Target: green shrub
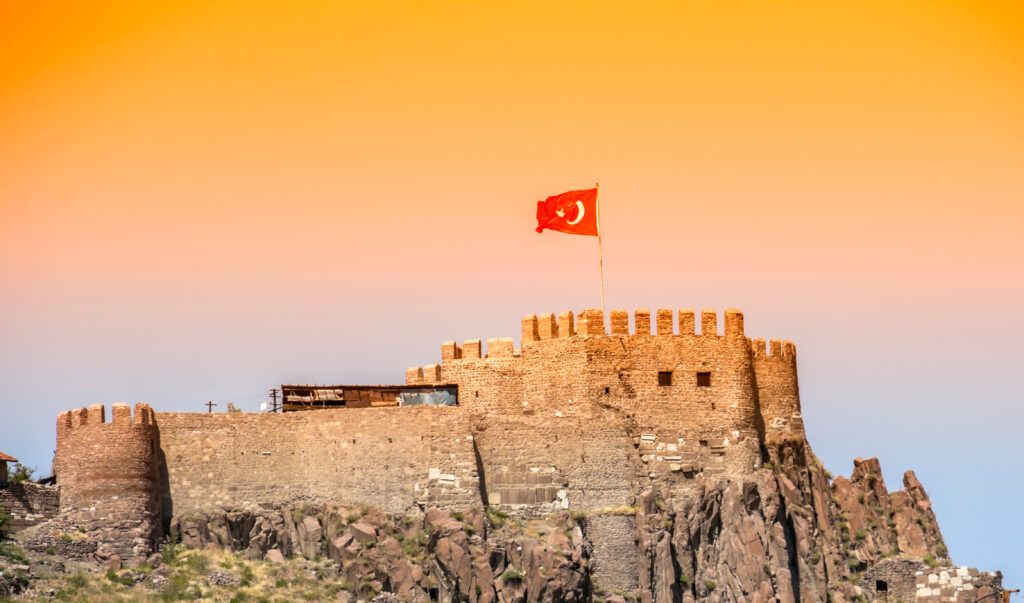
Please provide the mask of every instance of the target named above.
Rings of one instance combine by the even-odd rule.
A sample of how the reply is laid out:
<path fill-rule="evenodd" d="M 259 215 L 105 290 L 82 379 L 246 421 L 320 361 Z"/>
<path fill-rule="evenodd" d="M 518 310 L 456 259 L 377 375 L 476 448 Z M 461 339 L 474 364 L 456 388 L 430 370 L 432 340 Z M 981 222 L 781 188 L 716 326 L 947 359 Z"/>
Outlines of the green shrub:
<path fill-rule="evenodd" d="M 922 560 L 930 567 L 935 567 L 939 565 L 935 557 L 930 554 L 926 554 Z"/>
<path fill-rule="evenodd" d="M 858 529 L 855 534 L 855 537 L 857 541 L 862 541 L 866 539 L 867 535 L 866 531 L 862 529 Z"/>
<path fill-rule="evenodd" d="M 22 549 L 12 542 L 0 542 L 0 557 L 4 557 L 17 564 L 28 565 L 29 561 Z"/>
<path fill-rule="evenodd" d="M 948 554 L 948 548 L 942 543 L 937 545 L 935 550 L 936 554 L 942 557 L 946 557 Z"/>
<path fill-rule="evenodd" d="M 525 579 L 525 575 L 510 565 L 500 577 L 500 578 L 503 583 L 518 583 Z"/>
<path fill-rule="evenodd" d="M 32 481 L 35 472 L 35 468 L 28 467 L 19 462 L 14 464 L 13 471 L 8 478 L 10 483 L 19 483 Z"/>
<path fill-rule="evenodd" d="M 129 573 L 119 574 L 113 569 L 108 569 L 105 575 L 108 581 L 112 583 L 130 587 L 134 585 L 134 581 L 132 577 Z"/>
<path fill-rule="evenodd" d="M 690 577 L 686 575 L 680 575 L 679 580 L 680 584 L 682 584 L 684 588 L 689 588 L 690 582 Z"/>
<path fill-rule="evenodd" d="M 405 536 L 401 543 L 403 552 L 406 556 L 417 560 L 422 555 L 428 539 L 427 534 L 421 530 L 417 530 L 409 535 Z"/>
<path fill-rule="evenodd" d="M 491 523 L 495 528 L 501 528 L 509 517 L 509 515 L 501 510 L 491 506 L 487 506 L 486 511 L 487 515 Z"/>
<path fill-rule="evenodd" d="M 161 593 L 161 600 L 167 602 L 176 601 L 190 598 L 188 591 L 188 578 L 182 575 L 177 574 L 170 577 L 167 583 Z"/>
<path fill-rule="evenodd" d="M 177 562 L 181 552 L 183 552 L 184 548 L 181 544 L 165 544 L 161 550 L 161 556 L 164 563 L 168 565 L 173 565 Z"/>
<path fill-rule="evenodd" d="M 714 591 L 717 586 L 717 583 L 713 580 L 707 579 L 709 580 L 705 580 L 705 586 L 708 592 Z"/>
<path fill-rule="evenodd" d="M 6 533 L 10 525 L 12 518 L 10 514 L 4 509 L 0 507 L 0 538 L 2 538 Z"/>
<path fill-rule="evenodd" d="M 210 560 L 203 554 L 198 552 L 193 552 L 188 557 L 186 561 L 187 567 L 198 574 L 204 575 L 208 572 Z"/>
<path fill-rule="evenodd" d="M 248 565 L 243 565 L 241 571 L 241 575 L 240 586 L 245 587 L 250 586 L 255 578 L 255 574 L 252 568 Z"/>

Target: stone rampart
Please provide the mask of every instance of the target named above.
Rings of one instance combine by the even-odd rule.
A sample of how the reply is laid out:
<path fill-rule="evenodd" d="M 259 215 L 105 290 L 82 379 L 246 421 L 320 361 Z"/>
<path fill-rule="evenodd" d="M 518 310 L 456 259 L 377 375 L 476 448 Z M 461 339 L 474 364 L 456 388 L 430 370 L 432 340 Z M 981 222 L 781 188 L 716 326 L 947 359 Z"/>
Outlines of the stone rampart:
<path fill-rule="evenodd" d="M 17 482 L 0 486 L 0 508 L 11 516 L 11 520 L 8 527 L 10 532 L 16 533 L 26 528 L 40 523 L 56 516 L 59 506 L 58 489 L 54 487 L 41 485 L 29 482 Z"/>
<path fill-rule="evenodd" d="M 97 405 L 61 413 L 57 422 L 57 451 L 53 468 L 60 487 L 60 512 L 109 545 L 113 552 L 126 560 L 149 554 L 161 533 L 157 484 L 157 444 L 153 410 L 146 404 L 136 404 L 134 417 L 128 404 L 113 404 L 112 421 L 106 423 L 104 405 Z"/>
<path fill-rule="evenodd" d="M 105 424 L 102 405 L 64 413 L 58 421 L 57 475 L 62 487 L 61 510 L 92 521 L 113 517 L 142 522 L 131 543 L 137 549 L 172 519 L 229 508 L 274 507 L 306 503 L 369 504 L 395 513 L 417 506 L 469 507 L 488 503 L 530 517 L 566 508 L 616 517 L 636 503 L 635 495 L 653 485 L 679 496 L 694 495 L 700 475 L 742 478 L 760 465 L 765 435 L 803 435 L 793 344 L 746 338 L 742 312 L 726 309 L 721 332 L 715 310 L 638 310 L 631 315 L 623 310 L 590 310 L 528 316 L 522 320 L 520 349 L 510 337 L 442 343 L 440 363 L 407 369 L 406 383 L 457 385 L 459 405 L 320 410 L 279 414 L 209 413 L 154 413 L 140 404 L 133 422 L 128 406 L 114 405 L 114 423 Z M 636 582 L 635 568 L 624 574 L 611 558 L 613 549 L 596 545 L 621 539 L 626 519 L 596 520 L 592 530 L 596 563 L 629 584 Z"/>
<path fill-rule="evenodd" d="M 985 572 L 965 566 L 954 567 L 948 566 L 932 567 L 917 558 L 882 559 L 863 574 L 860 584 L 867 601 L 918 601 L 924 603 L 948 602 L 953 603 L 972 603 L 983 600 L 1000 600 L 993 597 L 1003 593 L 1002 576 L 997 572 Z"/>
<path fill-rule="evenodd" d="M 805 434 L 801 411 L 797 373 L 796 348 L 792 342 L 773 339 L 767 343 L 761 338 L 756 338 L 750 341 L 756 378 L 758 388 L 760 412 L 764 426 L 766 439 L 773 440 L 792 436 L 803 438 Z"/>
<path fill-rule="evenodd" d="M 727 308 L 720 334 L 717 311 L 659 310 L 635 310 L 631 326 L 628 311 L 611 310 L 609 329 L 602 311 L 589 309 L 577 316 L 573 313 L 530 315 L 522 320 L 520 349 L 515 349 L 512 339 L 489 339 L 485 350 L 479 339 L 441 344 L 441 363 L 407 370 L 408 384 L 453 384 L 459 387 L 460 406 L 475 417 L 494 418 L 533 415 L 555 419 L 591 417 L 599 409 L 618 416 L 618 425 L 641 453 L 634 456 L 645 464 L 641 471 L 649 477 L 681 484 L 701 473 L 743 475 L 760 462 L 760 444 L 763 436 L 802 435 L 794 344 L 773 339 L 767 353 L 764 340 L 745 337 L 743 313 Z M 531 450 L 550 458 L 546 440 L 527 437 Z M 537 466 L 544 459 L 526 456 L 523 464 Z"/>
<path fill-rule="evenodd" d="M 405 511 L 419 503 L 458 507 L 479 504 L 477 469 L 470 424 L 459 408 L 439 407 L 378 408 L 323 410 L 277 414 L 216 413 L 158 413 L 157 418 L 162 453 L 164 514 L 167 518 L 229 507 L 292 504 L 301 502 L 366 503 L 394 512 Z"/>

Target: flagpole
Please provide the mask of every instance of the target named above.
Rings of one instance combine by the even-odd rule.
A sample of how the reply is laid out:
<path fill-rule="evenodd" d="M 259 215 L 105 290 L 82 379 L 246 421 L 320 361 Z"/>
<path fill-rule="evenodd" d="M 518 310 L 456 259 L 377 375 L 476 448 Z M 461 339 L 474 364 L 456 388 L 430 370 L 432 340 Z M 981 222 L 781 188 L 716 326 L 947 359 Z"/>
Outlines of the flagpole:
<path fill-rule="evenodd" d="M 605 315 L 605 296 L 603 270 L 603 256 L 601 235 L 600 222 L 599 184 L 595 182 L 595 199 L 597 226 L 598 245 L 599 255 L 600 296 L 602 315 Z"/>

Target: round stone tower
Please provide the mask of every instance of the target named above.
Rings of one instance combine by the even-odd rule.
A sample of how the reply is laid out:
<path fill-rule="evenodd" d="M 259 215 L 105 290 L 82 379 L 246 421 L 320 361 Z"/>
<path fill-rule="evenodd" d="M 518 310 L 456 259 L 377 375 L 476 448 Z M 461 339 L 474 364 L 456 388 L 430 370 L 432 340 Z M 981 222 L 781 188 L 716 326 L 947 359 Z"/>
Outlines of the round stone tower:
<path fill-rule="evenodd" d="M 104 406 L 99 404 L 61 413 L 57 422 L 57 450 L 54 465 L 55 476 L 60 487 L 60 510 L 62 515 L 76 523 L 100 543 L 101 548 L 118 555 L 126 561 L 139 556 L 145 557 L 153 551 L 161 531 L 156 459 L 157 435 L 153 411 L 147 404 L 136 404 L 134 417 L 128 404 L 112 404 L 112 422 L 106 422 Z"/>

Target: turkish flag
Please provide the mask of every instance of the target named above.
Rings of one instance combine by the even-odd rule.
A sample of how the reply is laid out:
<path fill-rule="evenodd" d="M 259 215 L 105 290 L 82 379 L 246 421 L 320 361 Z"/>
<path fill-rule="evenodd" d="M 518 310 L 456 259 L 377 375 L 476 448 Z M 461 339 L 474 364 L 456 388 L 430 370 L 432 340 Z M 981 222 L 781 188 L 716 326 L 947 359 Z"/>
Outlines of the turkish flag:
<path fill-rule="evenodd" d="M 597 205 L 598 189 L 590 189 L 567 192 L 559 195 L 549 197 L 544 201 L 539 201 L 537 208 L 537 218 L 538 224 L 536 231 L 540 233 L 547 229 L 572 234 L 592 236 L 598 236 Z"/>

